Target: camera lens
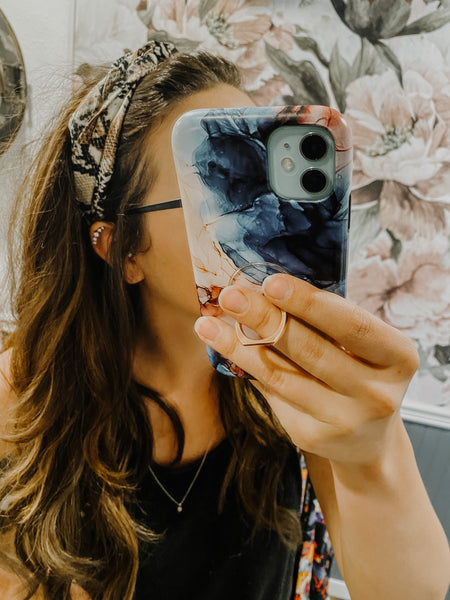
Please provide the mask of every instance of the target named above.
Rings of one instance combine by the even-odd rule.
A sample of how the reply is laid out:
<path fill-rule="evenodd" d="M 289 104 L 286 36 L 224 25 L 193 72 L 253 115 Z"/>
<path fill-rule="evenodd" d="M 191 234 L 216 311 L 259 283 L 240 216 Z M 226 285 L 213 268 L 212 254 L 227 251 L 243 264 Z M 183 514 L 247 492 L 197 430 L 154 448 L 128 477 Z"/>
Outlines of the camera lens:
<path fill-rule="evenodd" d="M 301 184 L 304 190 L 310 193 L 319 193 L 324 190 L 327 184 L 327 179 L 324 173 L 317 169 L 309 169 L 302 174 L 301 180 Z"/>
<path fill-rule="evenodd" d="M 308 135 L 303 138 L 300 144 L 300 150 L 304 157 L 309 160 L 318 160 L 324 157 L 327 151 L 327 144 L 324 138 L 317 134 L 312 133 Z"/>

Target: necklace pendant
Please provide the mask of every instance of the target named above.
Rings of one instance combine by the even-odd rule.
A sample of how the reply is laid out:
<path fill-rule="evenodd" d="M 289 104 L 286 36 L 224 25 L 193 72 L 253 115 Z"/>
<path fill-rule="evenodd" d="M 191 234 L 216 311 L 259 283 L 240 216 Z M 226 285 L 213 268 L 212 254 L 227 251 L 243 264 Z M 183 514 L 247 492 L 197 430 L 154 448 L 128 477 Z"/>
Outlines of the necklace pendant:
<path fill-rule="evenodd" d="M 151 465 L 148 465 L 148 469 L 152 476 L 155 481 L 164 494 L 177 506 L 177 512 L 180 513 L 183 511 L 183 504 L 190 492 L 194 484 L 197 479 L 204 464 L 209 450 L 210 444 L 204 454 L 199 466 L 188 488 L 181 501 L 179 502 L 169 493 L 162 483 L 158 478 L 152 469 Z"/>

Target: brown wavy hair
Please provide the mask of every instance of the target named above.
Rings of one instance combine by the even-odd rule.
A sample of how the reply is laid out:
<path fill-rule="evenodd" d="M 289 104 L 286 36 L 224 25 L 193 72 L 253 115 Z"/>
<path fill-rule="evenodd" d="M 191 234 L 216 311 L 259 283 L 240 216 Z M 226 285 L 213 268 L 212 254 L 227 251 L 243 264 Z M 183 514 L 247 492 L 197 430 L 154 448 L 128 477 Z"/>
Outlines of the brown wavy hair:
<path fill-rule="evenodd" d="M 184 433 L 178 413 L 154 391 L 137 385 L 131 376 L 136 323 L 139 312 L 139 288 L 125 283 L 123 266 L 126 254 L 138 251 L 143 242 L 142 216 L 124 216 L 125 209 L 141 204 L 152 183 L 152 169 L 142 149 L 152 125 L 166 115 L 178 100 L 221 83 L 239 87 L 239 74 L 231 63 L 203 52 L 192 55 L 179 53 L 167 60 L 142 80 L 135 92 L 124 123 L 110 193 L 117 206 L 109 266 L 92 251 L 88 227 L 78 208 L 70 157 L 69 119 L 94 81 L 75 94 L 55 122 L 22 185 L 10 231 L 12 256 L 19 273 L 14 288 L 15 328 L 5 345 L 11 349 L 11 385 L 18 399 L 10 416 L 7 439 L 15 444 L 16 452 L 5 461 L 0 478 L 0 533 L 13 535 L 16 555 L 15 571 L 28 574 L 28 597 L 40 586 L 47 598 L 70 598 L 70 583 L 75 581 L 95 599 L 132 600 L 137 575 L 139 544 L 156 543 L 159 537 L 133 518 L 133 504 L 139 479 L 152 458 L 153 434 L 145 404 L 147 398 L 163 407 L 172 420 L 178 439 L 178 459 L 183 451 Z M 291 443 L 263 397 L 247 381 L 218 375 L 221 417 L 234 451 L 225 477 L 220 504 L 222 508 L 229 482 L 235 481 L 245 510 L 254 518 L 255 528 L 266 527 L 276 530 L 285 542 L 295 548 L 302 539 L 298 516 L 277 503 L 277 493 Z"/>

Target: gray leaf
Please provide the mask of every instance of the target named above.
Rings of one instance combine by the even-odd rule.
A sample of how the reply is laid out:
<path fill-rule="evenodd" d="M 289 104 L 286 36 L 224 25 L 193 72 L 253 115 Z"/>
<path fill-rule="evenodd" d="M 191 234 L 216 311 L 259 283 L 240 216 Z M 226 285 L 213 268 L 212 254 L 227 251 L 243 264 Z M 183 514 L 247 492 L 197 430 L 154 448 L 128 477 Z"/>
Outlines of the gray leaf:
<path fill-rule="evenodd" d="M 353 80 L 367 75 L 372 75 L 383 72 L 385 70 L 384 65 L 384 61 L 380 61 L 378 54 L 375 50 L 373 45 L 365 38 L 361 38 L 361 49 L 355 58 L 352 67 L 352 72 Z"/>
<path fill-rule="evenodd" d="M 348 24 L 345 17 L 346 9 L 346 5 L 344 1 L 345 0 L 331 0 L 331 2 L 336 12 L 342 21 L 348 26 Z"/>
<path fill-rule="evenodd" d="M 434 356 L 438 361 L 441 365 L 450 365 L 450 345 L 448 346 L 444 346 L 436 345 L 434 349 Z"/>
<path fill-rule="evenodd" d="M 395 35 L 411 35 L 435 31 L 450 22 L 450 9 L 444 9 L 438 10 L 423 17 L 409 24 L 398 33 Z"/>
<path fill-rule="evenodd" d="M 313 52 L 318 59 L 327 69 L 329 65 L 327 60 L 322 53 L 317 43 L 313 38 L 305 36 L 294 36 L 293 38 L 298 47 L 305 51 L 309 51 Z"/>
<path fill-rule="evenodd" d="M 345 14 L 343 19 L 349 28 L 362 37 L 365 37 L 374 43 L 377 40 L 395 36 L 406 24 L 409 18 L 411 10 L 411 5 L 409 0 L 347 0 L 345 8 Z"/>
<path fill-rule="evenodd" d="M 340 53 L 336 42 L 332 50 L 329 65 L 329 76 L 330 82 L 338 107 L 341 112 L 345 112 L 346 104 L 346 88 L 352 80 L 351 67 L 348 62 L 344 59 Z"/>
<path fill-rule="evenodd" d="M 373 24 L 374 39 L 384 39 L 396 36 L 405 26 L 411 14 L 411 2 L 407 0 L 377 0 L 374 2 L 370 2 L 370 19 Z"/>
<path fill-rule="evenodd" d="M 390 257 L 397 262 L 400 256 L 402 249 L 403 245 L 402 241 L 398 239 L 392 231 L 388 229 L 386 229 L 387 234 L 390 236 L 392 243 L 390 254 Z"/>
<path fill-rule="evenodd" d="M 381 59 L 390 67 L 394 70 L 398 78 L 401 86 L 403 85 L 402 76 L 402 69 L 397 57 L 393 51 L 384 43 L 378 40 L 378 41 L 374 43 L 374 47 L 378 54 Z"/>
<path fill-rule="evenodd" d="M 285 53 L 281 50 L 276 49 L 266 43 L 266 54 L 275 70 L 279 73 L 290 87 L 296 100 L 296 103 L 303 104 L 314 104 L 329 105 L 329 97 L 324 84 L 316 68 L 311 62 L 306 60 L 298 62 L 294 61 Z"/>
<path fill-rule="evenodd" d="M 449 374 L 447 368 L 444 366 L 432 366 L 428 367 L 429 372 L 439 381 L 443 383 L 444 383 L 448 380 Z"/>
<path fill-rule="evenodd" d="M 345 112 L 346 106 L 346 89 L 351 82 L 366 75 L 371 75 L 384 70 L 379 67 L 380 62 L 371 43 L 362 37 L 361 42 L 361 50 L 356 56 L 351 66 L 341 55 L 337 43 L 333 48 L 330 60 L 329 76 L 331 85 L 339 108 L 341 112 Z"/>

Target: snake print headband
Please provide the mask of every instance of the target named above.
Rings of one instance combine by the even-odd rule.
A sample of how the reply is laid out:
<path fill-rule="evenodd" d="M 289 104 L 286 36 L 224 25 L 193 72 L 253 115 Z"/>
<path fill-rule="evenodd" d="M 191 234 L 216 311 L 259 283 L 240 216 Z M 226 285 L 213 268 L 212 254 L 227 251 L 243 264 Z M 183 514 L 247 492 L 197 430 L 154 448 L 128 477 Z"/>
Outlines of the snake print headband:
<path fill-rule="evenodd" d="M 71 157 L 80 208 L 90 223 L 103 219 L 108 212 L 106 191 L 113 172 L 118 143 L 123 121 L 134 91 L 143 77 L 156 68 L 158 64 L 166 59 L 177 51 L 171 43 L 150 41 L 136 51 L 128 53 L 114 62 L 106 76 L 90 91 L 72 116 L 69 123 L 72 151 Z"/>

